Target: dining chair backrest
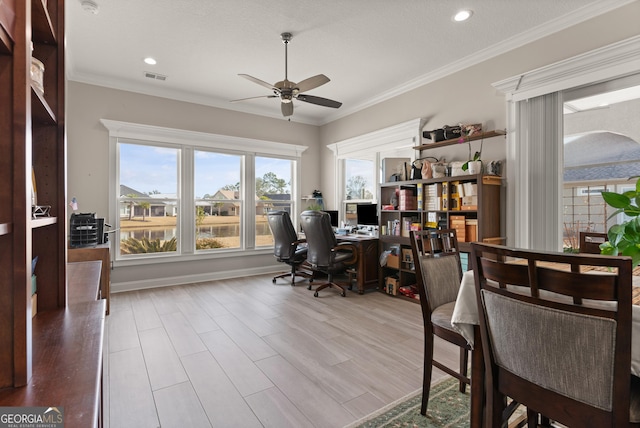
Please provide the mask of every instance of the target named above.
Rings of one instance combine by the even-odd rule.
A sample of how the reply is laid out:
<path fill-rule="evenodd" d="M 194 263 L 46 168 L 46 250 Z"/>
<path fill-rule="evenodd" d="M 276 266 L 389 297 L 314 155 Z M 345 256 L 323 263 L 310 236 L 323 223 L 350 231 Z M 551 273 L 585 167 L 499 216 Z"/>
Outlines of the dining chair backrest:
<path fill-rule="evenodd" d="M 601 254 L 600 245 L 609 239 L 607 233 L 595 232 L 579 232 L 579 249 L 580 253 Z"/>
<path fill-rule="evenodd" d="M 425 304 L 429 313 L 434 309 L 442 305 L 456 300 L 462 276 L 462 272 L 457 238 L 455 229 L 445 229 L 441 230 L 425 230 L 412 232 L 413 239 L 412 244 L 418 258 L 414 261 L 416 268 L 416 273 L 422 281 L 417 281 L 422 285 L 419 289 L 419 293 L 424 293 L 421 297 L 421 303 Z"/>
<path fill-rule="evenodd" d="M 514 249 L 490 244 L 472 243 L 472 260 L 480 320 L 480 330 L 487 371 L 492 377 L 493 392 L 491 402 L 497 407 L 504 395 L 551 419 L 570 426 L 629 426 L 631 344 L 631 258 L 594 255 L 559 253 Z M 493 407 L 492 412 L 494 418 L 498 417 L 499 408 Z M 603 267 L 602 272 L 592 270 Z"/>

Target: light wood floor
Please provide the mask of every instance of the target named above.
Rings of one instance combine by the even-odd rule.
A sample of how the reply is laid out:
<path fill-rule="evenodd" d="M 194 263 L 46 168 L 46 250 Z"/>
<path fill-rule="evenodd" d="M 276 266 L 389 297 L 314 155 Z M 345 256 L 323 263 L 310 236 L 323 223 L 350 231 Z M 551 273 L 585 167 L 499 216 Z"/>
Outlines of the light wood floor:
<path fill-rule="evenodd" d="M 343 427 L 421 388 L 423 343 L 420 305 L 374 291 L 361 295 L 350 291 L 344 299 L 333 289 L 322 290 L 319 298 L 314 298 L 305 281 L 292 288 L 282 279 L 273 285 L 270 275 L 257 276 L 115 294 L 111 296 L 111 314 L 107 318 L 107 338 L 105 348 L 105 425 L 112 428 L 177 427 Z M 458 357 L 457 348 L 439 341 L 434 352 L 455 367 Z M 434 368 L 434 382 L 444 374 Z"/>

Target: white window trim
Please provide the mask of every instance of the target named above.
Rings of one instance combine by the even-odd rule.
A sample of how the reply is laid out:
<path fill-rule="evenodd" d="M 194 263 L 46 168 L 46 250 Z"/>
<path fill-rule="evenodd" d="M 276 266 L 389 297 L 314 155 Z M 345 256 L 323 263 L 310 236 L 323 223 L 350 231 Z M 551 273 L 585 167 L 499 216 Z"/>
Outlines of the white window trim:
<path fill-rule="evenodd" d="M 338 142 L 327 146 L 334 154 L 334 166 L 336 173 L 334 206 L 342 207 L 345 200 L 345 173 L 343 160 L 348 158 L 357 159 L 373 160 L 375 169 L 374 174 L 375 181 L 374 188 L 378 188 L 381 178 L 380 168 L 382 157 L 410 157 L 414 155 L 413 147 L 419 145 L 421 140 L 421 130 L 425 122 L 419 118 L 385 128 Z M 340 212 L 343 219 L 345 212 Z M 374 196 L 374 203 L 378 196 Z M 352 203 L 358 201 L 348 201 Z"/>
<path fill-rule="evenodd" d="M 532 226 L 533 216 L 543 216 L 547 218 L 558 218 L 557 205 L 545 203 L 543 195 L 541 200 L 529 200 L 530 196 L 528 190 L 531 165 L 525 157 L 527 152 L 520 149 L 524 141 L 517 118 L 517 103 L 528 99 L 569 89 L 632 75 L 640 71 L 640 36 L 635 36 L 616 43 L 497 82 L 491 85 L 505 94 L 507 103 L 507 147 L 506 151 L 507 165 L 507 213 L 506 232 L 508 245 L 527 248 L 530 243 L 534 241 Z M 557 250 L 557 239 L 545 238 L 545 242 L 538 243 L 548 250 Z M 547 173 L 561 175 L 561 165 L 549 165 Z M 549 152 L 549 162 L 557 162 L 556 152 Z M 545 130 L 550 134 L 557 134 L 561 129 Z M 548 177 L 552 182 L 559 182 L 559 177 Z M 518 212 L 522 207 L 529 207 L 526 212 Z M 534 213 L 531 207 L 537 207 L 538 211 Z M 557 124 L 563 123 L 560 116 Z M 562 108 L 557 114 L 562 115 Z"/>
<path fill-rule="evenodd" d="M 255 195 L 255 184 L 252 180 L 253 168 L 247 168 L 248 158 L 253 159 L 257 156 L 273 156 L 295 160 L 295 184 L 292 188 L 292 209 L 296 209 L 300 199 L 301 156 L 308 146 L 208 133 L 103 119 L 99 120 L 109 132 L 109 218 L 111 222 L 119 216 L 116 189 L 118 174 L 115 160 L 118 155 L 118 138 L 129 139 L 179 146 L 190 151 L 199 148 L 212 149 L 244 155 L 245 163 L 242 167 L 243 186 L 253 186 L 253 192 L 249 189 L 247 195 Z M 148 264 L 170 261 L 185 261 L 234 256 L 249 252 L 261 252 L 272 251 L 267 247 L 255 248 L 255 238 L 248 239 L 255 227 L 253 220 L 247 218 L 248 209 L 243 207 L 243 228 L 240 239 L 246 249 L 215 252 L 184 253 L 179 255 L 151 257 L 126 260 L 118 259 L 114 262 L 116 266 L 126 266 Z M 193 207 L 185 207 L 185 198 L 181 198 L 183 216 L 194 211 Z M 184 184 L 181 179 L 182 187 L 179 191 L 184 192 L 192 188 L 193 183 Z M 179 168 L 190 168 L 193 172 L 193 165 L 188 164 L 181 158 Z M 244 203 L 253 203 L 253 197 Z"/>

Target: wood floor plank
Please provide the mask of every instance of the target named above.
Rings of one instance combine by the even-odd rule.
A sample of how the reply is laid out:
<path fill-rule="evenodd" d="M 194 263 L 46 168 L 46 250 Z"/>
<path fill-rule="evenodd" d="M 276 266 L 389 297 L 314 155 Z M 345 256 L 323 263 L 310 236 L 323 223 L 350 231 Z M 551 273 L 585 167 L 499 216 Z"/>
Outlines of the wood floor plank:
<path fill-rule="evenodd" d="M 156 390 L 187 381 L 188 379 L 177 353 L 172 344 L 166 331 L 162 328 L 140 331 L 140 340 L 152 390 Z"/>
<path fill-rule="evenodd" d="M 246 400 L 259 419 L 262 425 L 266 428 L 289 428 L 312 427 L 313 423 L 299 411 L 295 405 L 277 388 L 274 387 L 246 397 Z"/>
<path fill-rule="evenodd" d="M 117 310 L 109 316 L 109 321 L 108 325 L 109 333 L 109 347 L 111 352 L 115 352 L 128 349 L 139 348 L 140 344 L 133 312 L 130 308 L 125 310 Z"/>
<path fill-rule="evenodd" d="M 238 323 L 236 318 L 229 314 L 228 316 L 216 317 L 216 322 L 220 327 L 234 342 L 240 348 L 241 348 L 252 361 L 257 361 L 261 359 L 276 355 L 277 353 L 274 349 L 269 346 L 267 342 L 242 323 Z"/>
<path fill-rule="evenodd" d="M 177 428 L 194 427 L 203 428 L 212 427 L 202 406 L 190 382 L 185 382 L 155 391 L 154 395 L 157 406 L 161 427 L 166 428 Z"/>
<path fill-rule="evenodd" d="M 206 346 L 243 397 L 263 390 L 272 387 L 273 384 L 248 356 L 228 337 L 224 331 L 213 331 L 202 334 L 201 337 Z"/>
<path fill-rule="evenodd" d="M 135 348 L 109 353 L 109 367 L 108 380 L 110 393 L 109 398 L 109 406 L 106 411 L 109 415 L 109 426 L 116 428 L 157 428 L 159 424 L 156 408 L 149 381 L 141 348 Z"/>
<path fill-rule="evenodd" d="M 348 412 L 344 407 L 288 362 L 280 356 L 275 356 L 255 363 L 273 382 L 294 405 L 318 428 L 329 428 L 342 427 L 354 420 L 354 415 Z"/>
<path fill-rule="evenodd" d="M 205 351 L 207 348 L 182 312 L 172 312 L 172 313 L 161 315 L 161 319 L 167 334 L 173 345 L 173 347 L 178 356 L 182 356 Z"/>
<path fill-rule="evenodd" d="M 343 406 L 358 419 L 363 418 L 373 413 L 377 410 L 385 406 L 384 402 L 377 397 L 368 392 L 367 392 L 347 402 L 343 403 Z"/>
<path fill-rule="evenodd" d="M 212 318 L 205 312 L 202 309 L 195 301 L 185 301 L 183 302 L 178 302 L 177 305 L 181 312 L 192 327 L 195 332 L 199 334 L 209 331 L 217 330 L 220 328 Z"/>
<path fill-rule="evenodd" d="M 210 421 L 214 427 L 229 427 L 258 428 L 262 426 L 250 406 L 243 398 L 212 355 L 207 351 L 182 357 L 182 361 L 196 393 Z"/>
<path fill-rule="evenodd" d="M 422 380 L 423 337 L 422 314 L 419 305 L 372 291 L 361 295 L 350 291 L 345 299 L 329 289 L 317 299 L 304 285 L 272 284 L 270 274 L 113 294 L 110 314 L 108 318 L 105 373 L 110 411 L 106 419 L 111 428 L 134 426 L 170 426 L 185 412 L 195 411 L 197 424 L 205 414 L 207 424 L 215 426 L 315 427 L 342 427 L 420 388 Z M 455 368 L 458 361 L 458 348 L 436 339 L 434 353 Z M 181 400 L 179 409 L 164 409 L 171 400 Z M 432 383 L 446 375 L 439 370 L 433 369 Z M 136 390 L 146 391 L 146 397 L 128 397 Z"/>
<path fill-rule="evenodd" d="M 137 328 L 139 331 L 162 327 L 162 323 L 152 299 L 149 298 L 149 293 L 145 292 L 137 291 L 132 293 L 131 306 L 135 319 Z"/>

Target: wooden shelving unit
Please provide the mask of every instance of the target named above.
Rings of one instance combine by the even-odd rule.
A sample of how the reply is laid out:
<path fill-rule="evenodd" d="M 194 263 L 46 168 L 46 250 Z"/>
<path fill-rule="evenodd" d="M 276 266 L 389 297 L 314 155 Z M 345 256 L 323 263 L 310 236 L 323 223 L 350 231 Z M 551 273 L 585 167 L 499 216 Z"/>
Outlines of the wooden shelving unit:
<path fill-rule="evenodd" d="M 0 331 L 8 333 L 0 335 L 0 391 L 25 386 L 32 376 L 33 358 L 32 348 L 40 344 L 33 344 L 32 324 L 31 289 L 32 261 L 37 255 L 37 313 L 45 318 L 48 311 L 66 307 L 66 181 L 64 45 L 64 0 L 0 0 L 0 151 L 4 154 L 0 160 L 0 313 L 7 314 L 0 319 Z M 38 204 L 50 206 L 50 217 L 32 218 L 31 196 L 32 168 L 36 175 Z M 33 56 L 44 64 L 43 93 L 31 81 L 31 60 Z"/>
<path fill-rule="evenodd" d="M 379 231 L 380 253 L 394 247 L 399 249 L 399 267 L 381 267 L 379 272 L 380 290 L 385 292 L 385 278 L 393 277 L 398 279 L 398 286 L 409 286 L 416 283 L 415 272 L 410 263 L 402 256 L 411 250 L 409 231 L 405 226 L 407 222 L 420 230 L 429 228 L 440 229 L 461 225 L 462 228 L 458 235 L 460 251 L 466 253 L 471 252 L 470 242 L 487 240 L 500 241 L 501 178 L 479 174 L 386 183 L 379 185 L 378 196 L 381 207 L 389 206 L 391 198 L 399 198 L 401 192 L 416 196 L 422 192 L 422 204 L 418 203 L 415 209 L 381 209 L 379 213 Z M 462 206 L 462 200 L 457 191 L 462 188 L 473 188 L 475 193 L 470 193 L 477 201 L 475 205 Z M 488 131 L 469 137 L 464 137 L 462 142 L 491 138 L 505 135 L 505 131 Z M 461 143 L 461 138 L 413 147 L 421 151 Z M 426 205 L 427 189 L 434 190 L 440 202 L 435 207 Z M 395 234 L 388 226 L 394 223 L 400 223 L 399 234 Z M 396 297 L 407 298 L 398 292 Z M 467 258 L 463 255 L 463 266 Z M 381 232 L 386 228 L 386 233 Z M 415 299 L 408 299 L 417 302 Z"/>

